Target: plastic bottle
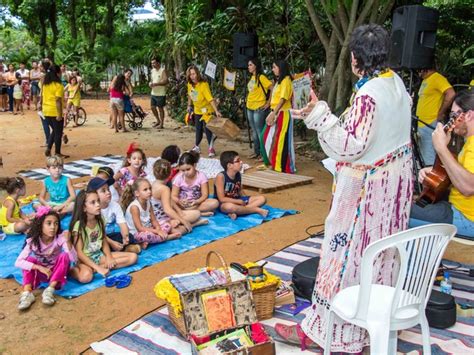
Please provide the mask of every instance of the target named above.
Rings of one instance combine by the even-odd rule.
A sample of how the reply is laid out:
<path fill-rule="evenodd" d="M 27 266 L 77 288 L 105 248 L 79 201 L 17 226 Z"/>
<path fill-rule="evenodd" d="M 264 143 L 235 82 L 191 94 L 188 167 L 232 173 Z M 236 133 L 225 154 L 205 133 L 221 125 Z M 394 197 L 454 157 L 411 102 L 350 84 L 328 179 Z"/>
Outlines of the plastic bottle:
<path fill-rule="evenodd" d="M 444 272 L 444 279 L 442 280 L 440 284 L 441 288 L 441 292 L 445 293 L 450 295 L 452 292 L 452 281 L 451 283 L 449 272 L 445 271 L 447 272 Z"/>

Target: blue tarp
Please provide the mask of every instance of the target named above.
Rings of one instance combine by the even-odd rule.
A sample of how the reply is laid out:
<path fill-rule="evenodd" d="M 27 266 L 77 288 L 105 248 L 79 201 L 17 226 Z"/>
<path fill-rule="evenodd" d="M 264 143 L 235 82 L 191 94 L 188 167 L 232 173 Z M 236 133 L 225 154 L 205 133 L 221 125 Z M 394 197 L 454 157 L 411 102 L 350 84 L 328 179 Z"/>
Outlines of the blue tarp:
<path fill-rule="evenodd" d="M 124 268 L 112 271 L 110 275 L 129 273 L 166 260 L 175 255 L 180 254 L 211 242 L 217 240 L 227 237 L 240 231 L 246 230 L 264 223 L 262 217 L 256 214 L 240 217 L 234 221 L 222 213 L 217 212 L 214 217 L 209 217 L 209 225 L 194 228 L 192 232 L 177 240 L 168 241 L 162 244 L 150 245 L 147 250 L 143 250 L 139 256 L 137 264 Z M 17 257 L 21 251 L 24 244 L 25 235 L 9 235 L 6 239 L 0 242 L 0 278 L 9 278 L 14 277 L 16 281 L 21 284 L 22 280 L 22 270 L 15 268 L 14 264 Z M 65 297 L 76 297 L 100 287 L 104 285 L 104 279 L 101 275 L 95 274 L 93 281 L 87 284 L 82 284 L 70 279 L 63 289 L 56 293 Z M 269 221 L 275 219 L 280 218 L 286 215 L 292 215 L 297 212 L 294 210 L 284 210 L 265 206 L 269 213 L 265 221 Z M 66 217 L 61 222 L 62 228 L 67 227 L 70 221 L 70 217 Z"/>

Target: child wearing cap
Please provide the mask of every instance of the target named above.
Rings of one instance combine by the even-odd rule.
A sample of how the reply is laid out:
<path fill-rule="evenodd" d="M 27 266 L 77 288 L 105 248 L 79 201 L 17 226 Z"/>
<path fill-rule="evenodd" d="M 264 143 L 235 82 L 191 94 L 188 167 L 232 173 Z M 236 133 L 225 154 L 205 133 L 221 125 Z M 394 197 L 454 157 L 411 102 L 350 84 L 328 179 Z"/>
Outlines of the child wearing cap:
<path fill-rule="evenodd" d="M 104 179 L 97 177 L 92 178 L 87 185 L 87 191 L 94 191 L 98 194 L 102 217 L 105 223 L 105 229 L 107 241 L 113 251 L 125 251 L 129 252 L 140 253 L 141 249 L 139 245 L 135 243 L 134 237 L 130 233 L 122 210 L 119 204 L 111 199 L 110 187 L 114 184 L 115 180 L 111 177 Z"/>

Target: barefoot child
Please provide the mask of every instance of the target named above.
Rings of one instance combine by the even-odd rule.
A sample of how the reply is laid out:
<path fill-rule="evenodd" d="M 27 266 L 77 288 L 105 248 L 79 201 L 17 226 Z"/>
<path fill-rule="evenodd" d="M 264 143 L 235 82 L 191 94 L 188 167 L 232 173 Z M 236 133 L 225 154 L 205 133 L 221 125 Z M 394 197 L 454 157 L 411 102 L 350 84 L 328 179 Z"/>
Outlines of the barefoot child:
<path fill-rule="evenodd" d="M 220 203 L 220 210 L 224 213 L 228 214 L 231 219 L 235 219 L 240 215 L 245 215 L 254 213 L 258 213 L 265 218 L 268 214 L 268 210 L 260 208 L 265 204 L 266 200 L 264 196 L 259 195 L 255 196 L 243 196 L 241 177 L 240 171 L 242 167 L 242 162 L 237 152 L 233 151 L 225 151 L 220 156 L 220 162 L 224 170 L 216 176 L 215 187 L 216 195 Z"/>
<path fill-rule="evenodd" d="M 66 282 L 70 263 L 76 261 L 76 253 L 65 236 L 61 234 L 59 214 L 48 206 L 40 206 L 32 223 L 25 246 L 15 262 L 15 266 L 23 270 L 23 291 L 20 297 L 18 308 L 20 310 L 27 310 L 36 299 L 32 291 L 37 288 L 42 282 L 49 282 L 48 287 L 42 292 L 42 303 L 51 307 L 55 303 L 54 292 L 62 288 Z"/>
<path fill-rule="evenodd" d="M 128 226 L 127 226 L 123 211 L 118 203 L 111 200 L 111 193 L 108 187 L 114 184 L 114 178 L 109 178 L 106 180 L 96 177 L 89 181 L 86 190 L 89 191 L 96 191 L 99 197 L 102 218 L 104 218 L 107 241 L 113 251 L 125 251 L 129 252 L 140 253 L 141 249 L 139 245 L 135 244 L 133 236 L 129 234 Z"/>
<path fill-rule="evenodd" d="M 105 238 L 105 225 L 101 215 L 100 204 L 98 196 L 96 192 L 81 191 L 78 195 L 76 200 L 70 229 L 78 257 L 78 262 L 76 266 L 70 270 L 70 274 L 73 278 L 82 283 L 89 283 L 92 279 L 95 271 L 105 277 L 112 269 L 119 268 L 135 264 L 137 260 L 137 254 L 126 252 L 111 252 L 110 247 Z"/>
<path fill-rule="evenodd" d="M 201 214 L 199 210 L 188 210 L 184 211 L 179 208 L 173 208 L 174 203 L 172 203 L 170 189 L 165 182 L 169 177 L 172 169 L 170 162 L 164 159 L 158 159 L 153 166 L 153 173 L 156 179 L 152 186 L 152 194 L 151 203 L 153 207 L 154 213 L 157 220 L 163 230 L 169 229 L 171 233 L 176 232 L 182 234 L 192 231 L 193 226 L 203 225 L 208 223 L 208 220 L 200 220 Z"/>
<path fill-rule="evenodd" d="M 149 244 L 161 243 L 167 240 L 175 239 L 181 236 L 179 233 L 169 233 L 162 229 L 155 217 L 151 203 L 151 197 L 152 193 L 151 186 L 148 180 L 143 178 L 137 178 L 133 184 L 128 184 L 122 196 L 121 203 L 123 209 L 126 210 L 125 216 L 130 232 L 134 237 L 136 242 L 141 243 L 141 247 L 146 249 Z"/>
<path fill-rule="evenodd" d="M 29 218 L 21 212 L 18 201 L 19 197 L 25 196 L 26 188 L 24 180 L 18 177 L 12 178 L 0 178 L 0 189 L 3 189 L 7 191 L 8 195 L 3 202 L 0 209 L 0 225 L 4 233 L 9 234 L 20 234 L 25 232 L 29 227 L 31 222 Z"/>
<path fill-rule="evenodd" d="M 121 196 L 129 181 L 133 182 L 138 178 L 142 178 L 146 177 L 145 167 L 147 166 L 147 162 L 145 154 L 143 150 L 137 147 L 135 143 L 131 143 L 128 148 L 126 156 L 123 163 L 123 167 L 114 176 L 115 182 L 114 186 L 119 194 Z"/>
<path fill-rule="evenodd" d="M 72 212 L 74 205 L 74 200 L 76 196 L 71 180 L 62 174 L 63 170 L 63 160 L 60 156 L 54 155 L 46 158 L 46 163 L 47 169 L 50 175 L 50 176 L 44 179 L 42 188 L 39 197 L 39 202 L 44 206 L 50 206 L 61 215 L 61 216 Z M 47 198 L 47 193 L 49 196 L 49 201 Z"/>
<path fill-rule="evenodd" d="M 215 199 L 208 198 L 209 192 L 208 179 L 204 174 L 196 169 L 197 163 L 199 158 L 198 153 L 192 151 L 190 152 L 186 152 L 179 158 L 178 165 L 180 171 L 173 180 L 172 195 L 172 199 L 182 210 L 189 210 L 196 209 L 200 211 L 202 216 L 206 216 L 213 215 L 213 211 L 218 207 L 218 201 Z"/>

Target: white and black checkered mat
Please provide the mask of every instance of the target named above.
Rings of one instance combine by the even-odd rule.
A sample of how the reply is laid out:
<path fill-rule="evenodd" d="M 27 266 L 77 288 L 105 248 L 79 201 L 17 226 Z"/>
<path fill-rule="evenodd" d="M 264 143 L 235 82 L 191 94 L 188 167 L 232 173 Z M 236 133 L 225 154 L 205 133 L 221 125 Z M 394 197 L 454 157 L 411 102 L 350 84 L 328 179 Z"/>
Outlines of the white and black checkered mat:
<path fill-rule="evenodd" d="M 90 176 L 92 171 L 93 166 L 110 166 L 119 163 L 123 162 L 123 156 L 117 155 L 112 155 L 108 154 L 103 156 L 96 156 L 91 158 L 65 163 L 64 166 L 63 175 L 64 175 L 70 178 L 77 178 L 86 176 Z M 38 169 L 26 170 L 22 170 L 17 173 L 21 176 L 35 180 L 42 180 L 51 174 L 44 168 L 36 168 Z"/>
<path fill-rule="evenodd" d="M 119 155 L 114 155 L 108 154 L 103 156 L 98 156 L 66 163 L 64 165 L 63 175 L 64 175 L 70 178 L 78 178 L 92 175 L 92 168 L 95 166 L 110 166 L 115 172 L 119 170 L 122 165 L 124 157 Z M 209 179 L 215 178 L 222 169 L 219 159 L 200 158 L 197 167 L 198 170 L 204 173 L 207 177 Z M 36 169 L 18 171 L 18 175 L 35 180 L 42 180 L 49 176 L 48 171 L 44 168 L 38 168 Z M 147 160 L 148 163 L 145 171 L 150 182 L 154 182 L 153 169 L 153 164 L 159 157 L 148 157 Z M 243 170 L 246 170 L 251 167 L 247 164 L 243 164 Z"/>

